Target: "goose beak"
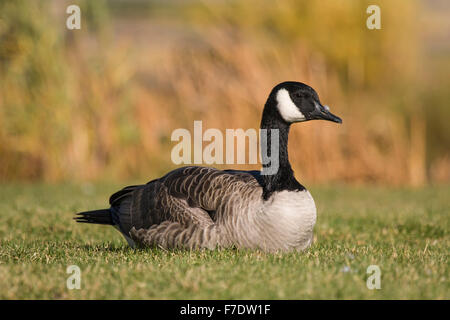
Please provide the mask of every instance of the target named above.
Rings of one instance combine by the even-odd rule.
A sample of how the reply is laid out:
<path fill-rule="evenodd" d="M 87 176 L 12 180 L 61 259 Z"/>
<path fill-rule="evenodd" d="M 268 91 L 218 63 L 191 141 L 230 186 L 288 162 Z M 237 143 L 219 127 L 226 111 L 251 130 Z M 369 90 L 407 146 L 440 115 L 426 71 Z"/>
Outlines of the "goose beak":
<path fill-rule="evenodd" d="M 329 107 L 325 105 L 326 106 L 323 106 L 319 103 L 315 102 L 315 106 L 316 106 L 315 110 L 311 113 L 312 118 L 315 119 L 319 119 L 326 120 L 338 123 L 342 123 L 342 119 L 339 117 L 331 113 Z"/>

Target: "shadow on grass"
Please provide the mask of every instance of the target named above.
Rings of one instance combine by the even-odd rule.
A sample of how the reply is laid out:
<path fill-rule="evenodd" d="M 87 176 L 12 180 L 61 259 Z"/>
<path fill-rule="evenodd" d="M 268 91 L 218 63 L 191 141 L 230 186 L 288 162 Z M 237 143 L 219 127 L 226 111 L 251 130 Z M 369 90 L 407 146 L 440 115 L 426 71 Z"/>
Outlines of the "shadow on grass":
<path fill-rule="evenodd" d="M 232 254 L 253 254 L 257 253 L 262 254 L 259 250 L 243 249 L 239 249 L 234 246 L 229 248 L 217 248 L 213 250 L 204 248 L 200 249 L 177 248 L 171 249 L 167 249 L 160 247 L 154 247 L 138 246 L 134 248 L 131 247 L 126 244 L 104 243 L 102 244 L 92 244 L 74 245 L 72 249 L 80 249 L 89 253 L 101 252 L 120 253 L 127 254 L 131 253 L 138 254 L 146 254 L 151 253 L 152 255 L 159 256 L 163 255 L 168 256 L 178 255 L 201 254 L 213 255 L 218 254 L 224 254 L 228 255 Z"/>
<path fill-rule="evenodd" d="M 125 244 L 121 245 L 119 245 L 108 243 L 104 243 L 106 244 L 92 244 L 76 245 L 75 244 L 74 249 L 81 249 L 85 251 L 92 252 L 97 252 L 101 251 L 103 252 L 122 253 L 127 253 L 135 251 L 139 251 L 136 249 L 134 249 Z"/>

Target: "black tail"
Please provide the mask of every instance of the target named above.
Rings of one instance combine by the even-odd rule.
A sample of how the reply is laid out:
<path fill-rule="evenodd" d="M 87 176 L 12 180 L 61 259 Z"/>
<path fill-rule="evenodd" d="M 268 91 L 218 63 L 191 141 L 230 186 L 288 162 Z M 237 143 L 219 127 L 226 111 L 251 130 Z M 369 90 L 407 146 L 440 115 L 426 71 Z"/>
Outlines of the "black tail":
<path fill-rule="evenodd" d="M 99 209 L 101 210 L 96 210 L 77 213 L 77 217 L 74 218 L 77 222 L 82 223 L 102 224 L 107 225 L 114 225 L 110 209 Z"/>

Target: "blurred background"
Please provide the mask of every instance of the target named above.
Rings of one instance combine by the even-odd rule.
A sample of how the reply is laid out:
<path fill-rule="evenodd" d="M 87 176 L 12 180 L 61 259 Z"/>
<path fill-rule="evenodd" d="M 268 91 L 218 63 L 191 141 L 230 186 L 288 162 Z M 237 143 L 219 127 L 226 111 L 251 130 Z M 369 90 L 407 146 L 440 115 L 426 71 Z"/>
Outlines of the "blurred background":
<path fill-rule="evenodd" d="M 262 109 L 268 94 L 275 84 L 288 80 L 305 82 L 315 88 L 323 103 L 331 106 L 332 111 L 343 118 L 343 125 L 314 121 L 294 126 L 291 131 L 289 153 L 297 177 L 301 182 L 317 184 L 335 182 L 417 186 L 450 182 L 450 18 L 450 2 L 445 0 L 421 1 L 306 1 L 232 1 L 173 1 L 154 0 L 68 1 L 0 0 L 0 181 L 84 181 L 137 179 L 142 183 L 176 167 L 170 160 L 172 130 L 179 128 L 193 129 L 193 120 L 203 120 L 203 128 L 258 128 Z M 72 3 L 81 7 L 81 30 L 68 30 L 66 9 Z M 381 7 L 381 30 L 368 30 L 366 9 L 372 3 Z M 253 170 L 259 166 L 235 166 Z"/>

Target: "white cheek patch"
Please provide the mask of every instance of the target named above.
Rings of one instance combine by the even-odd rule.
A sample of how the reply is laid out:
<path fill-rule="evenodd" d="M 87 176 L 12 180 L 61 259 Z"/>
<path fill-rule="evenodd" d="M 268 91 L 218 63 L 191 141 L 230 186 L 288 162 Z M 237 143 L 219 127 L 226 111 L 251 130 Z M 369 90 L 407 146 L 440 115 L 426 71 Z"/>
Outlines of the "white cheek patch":
<path fill-rule="evenodd" d="M 306 120 L 305 116 L 299 110 L 290 97 L 289 92 L 285 89 L 280 89 L 277 93 L 276 100 L 277 98 L 277 107 L 281 115 L 285 121 L 290 123 L 293 122 L 298 122 Z"/>

